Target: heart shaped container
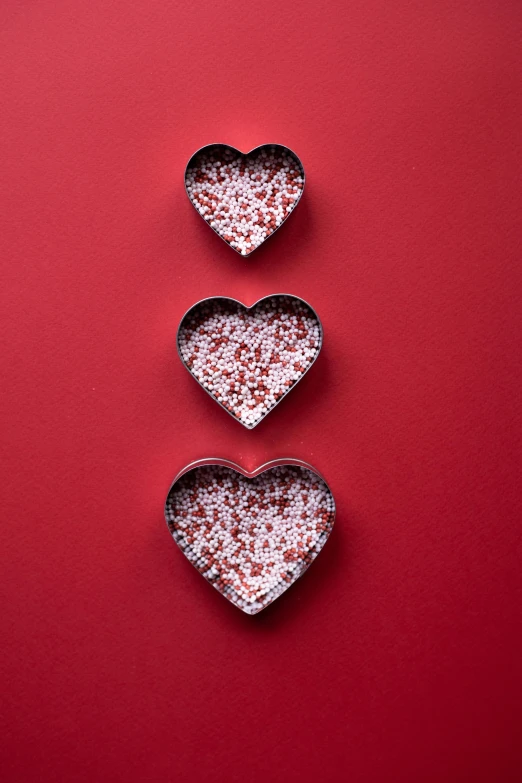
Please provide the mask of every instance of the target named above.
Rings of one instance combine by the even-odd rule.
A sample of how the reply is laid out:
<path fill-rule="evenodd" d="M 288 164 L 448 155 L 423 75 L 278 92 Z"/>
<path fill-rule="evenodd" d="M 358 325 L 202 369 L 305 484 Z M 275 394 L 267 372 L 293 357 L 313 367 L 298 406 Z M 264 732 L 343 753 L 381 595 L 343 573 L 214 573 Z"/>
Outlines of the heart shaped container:
<path fill-rule="evenodd" d="M 184 177 L 185 189 L 190 202 L 203 219 L 220 238 L 230 247 L 243 257 L 248 257 L 280 228 L 292 214 L 300 200 L 304 191 L 305 181 L 305 174 L 303 165 L 296 153 L 284 145 L 278 144 L 266 144 L 260 145 L 245 153 L 227 144 L 219 143 L 213 143 L 204 146 L 197 150 L 190 158 L 185 169 Z M 282 219 L 281 223 L 270 228 L 270 233 L 251 248 L 241 250 L 230 243 L 216 226 L 211 225 L 211 215 L 207 219 L 200 211 L 201 204 L 197 206 L 194 199 L 189 190 L 191 173 L 195 176 L 202 161 L 207 161 L 211 157 L 224 165 L 228 164 L 226 159 L 236 155 L 243 163 L 253 160 L 266 152 L 270 154 L 281 155 L 291 159 L 302 181 L 292 206 Z M 261 206 L 266 202 L 260 202 Z"/>
<path fill-rule="evenodd" d="M 230 297 L 208 297 L 195 303 L 183 316 L 178 327 L 176 341 L 178 353 L 181 361 L 190 374 L 211 397 L 216 402 L 230 415 L 248 429 L 253 429 L 283 400 L 302 379 L 314 364 L 318 357 L 322 347 L 323 339 L 323 327 L 318 315 L 309 303 L 299 297 L 289 294 L 273 294 L 258 300 L 250 306 L 246 306 L 240 301 Z M 220 305 L 237 306 L 244 309 L 248 313 L 265 301 L 279 299 L 283 300 L 294 301 L 305 308 L 315 320 L 319 331 L 319 339 L 315 354 L 298 379 L 294 381 L 269 409 L 255 421 L 244 421 L 239 418 L 230 410 L 208 389 L 204 386 L 191 370 L 184 358 L 181 347 L 181 338 L 187 321 L 191 315 L 208 303 L 216 303 L 216 308 Z"/>
<path fill-rule="evenodd" d="M 165 518 L 170 534 L 182 552 L 203 577 L 228 600 L 247 614 L 257 614 L 273 602 L 305 573 L 324 546 L 333 528 L 336 510 L 334 498 L 324 478 L 309 464 L 301 460 L 290 458 L 282 458 L 270 461 L 249 472 L 233 461 L 217 458 L 206 458 L 191 463 L 182 469 L 176 476 L 169 490 L 165 505 Z M 237 495 L 226 511 L 226 525 L 217 522 L 214 511 L 213 521 L 208 521 L 211 511 L 208 503 L 193 515 L 198 519 L 198 527 L 205 530 L 207 548 L 195 547 L 192 529 L 185 520 L 191 510 L 185 506 L 178 508 L 176 493 L 185 491 L 193 507 L 199 503 L 193 483 L 197 472 L 206 468 L 220 472 L 213 484 L 209 482 L 207 486 L 216 491 L 216 484 L 223 487 L 223 472 L 234 473 L 250 481 L 275 468 L 288 469 L 288 473 L 294 471 L 299 478 L 300 472 L 312 482 L 311 487 L 322 494 L 328 510 L 313 532 L 314 538 L 307 538 L 306 548 L 289 549 L 287 544 L 294 531 L 303 539 L 308 533 L 297 532 L 309 523 L 314 526 L 321 515 L 317 510 L 317 502 L 313 503 L 307 511 L 297 516 L 298 522 L 289 526 L 275 543 L 279 545 L 285 540 L 286 554 L 280 554 L 277 576 L 271 577 L 260 590 L 261 594 L 250 598 L 246 587 L 242 587 L 236 574 L 236 581 L 230 579 L 226 569 L 231 567 L 229 562 L 223 567 L 223 559 L 215 568 L 216 529 L 224 538 L 236 535 L 233 546 L 238 546 L 240 552 L 237 570 L 260 568 L 250 560 L 256 559 L 254 544 L 242 543 L 238 532 L 239 524 L 243 524 L 242 533 L 246 533 L 247 525 L 259 525 L 259 530 L 267 529 L 266 522 L 262 526 L 258 516 L 263 513 L 255 506 L 249 506 L 248 519 L 238 521 L 237 509 L 241 498 Z M 274 512 L 278 509 L 280 514 L 287 513 L 285 499 L 279 499 L 277 488 L 274 494 Z M 259 534 L 259 551 L 266 551 L 267 543 L 261 545 L 261 537 L 266 542 L 270 539 L 271 533 L 263 532 Z M 300 553 L 299 557 L 292 555 L 287 561 L 287 551 Z M 262 495 L 262 507 L 266 507 L 266 495 Z M 272 476 L 271 483 L 276 484 L 278 479 Z M 271 542 L 271 553 L 277 548 Z M 188 488 L 183 487 L 183 478 Z M 238 557 L 232 558 L 236 564 Z"/>

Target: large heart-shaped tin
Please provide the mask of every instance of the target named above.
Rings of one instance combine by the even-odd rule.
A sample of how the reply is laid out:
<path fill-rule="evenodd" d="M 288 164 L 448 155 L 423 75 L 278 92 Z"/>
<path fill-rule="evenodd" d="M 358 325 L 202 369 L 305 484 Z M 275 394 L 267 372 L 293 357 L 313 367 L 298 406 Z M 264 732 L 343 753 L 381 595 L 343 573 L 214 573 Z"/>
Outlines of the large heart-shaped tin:
<path fill-rule="evenodd" d="M 230 460 L 208 458 L 190 464 L 179 472 L 170 488 L 165 505 L 165 517 L 170 533 L 181 550 L 208 582 L 237 607 L 248 614 L 257 614 L 284 592 L 305 572 L 324 546 L 332 530 L 335 517 L 334 497 L 324 479 L 307 463 L 294 459 L 279 459 L 266 463 L 250 473 Z"/>
<path fill-rule="evenodd" d="M 269 144 L 261 145 L 245 153 L 227 144 L 213 143 L 200 148 L 192 155 L 187 164 L 184 177 L 186 193 L 195 209 L 218 236 L 243 257 L 248 256 L 278 230 L 292 213 L 300 200 L 304 190 L 305 180 L 304 168 L 298 156 L 286 146 L 279 144 Z"/>
<path fill-rule="evenodd" d="M 321 322 L 315 311 L 304 299 L 288 294 L 275 294 L 261 299 L 248 307 L 238 300 L 227 297 L 210 297 L 195 304 L 183 316 L 177 331 L 177 347 L 181 361 L 202 387 L 230 414 L 247 428 L 252 429 L 260 423 L 305 375 L 317 359 L 322 346 L 323 332 Z"/>

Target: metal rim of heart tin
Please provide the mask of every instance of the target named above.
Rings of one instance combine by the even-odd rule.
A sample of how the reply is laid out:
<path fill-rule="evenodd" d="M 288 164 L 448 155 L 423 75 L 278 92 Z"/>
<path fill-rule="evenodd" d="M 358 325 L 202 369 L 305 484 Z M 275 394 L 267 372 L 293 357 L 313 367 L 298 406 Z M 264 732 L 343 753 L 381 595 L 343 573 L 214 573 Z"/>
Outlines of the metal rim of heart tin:
<path fill-rule="evenodd" d="M 266 462 L 252 471 L 248 471 L 236 463 L 229 459 L 207 457 L 191 462 L 177 473 L 169 488 L 164 507 L 164 514 L 169 534 L 187 560 L 209 584 L 231 603 L 245 613 L 251 615 L 257 614 L 270 605 L 285 592 L 306 573 L 313 562 L 322 551 L 333 530 L 336 516 L 336 508 L 335 499 L 329 485 L 323 475 L 307 462 L 294 458 L 279 458 Z M 320 548 L 291 581 L 280 586 L 279 591 L 265 604 L 255 611 L 251 611 L 241 606 L 229 597 L 216 585 L 212 583 L 191 559 L 187 555 L 180 543 L 174 536 L 175 525 L 169 518 L 169 501 L 173 490 L 177 483 L 188 473 L 203 467 L 227 467 L 251 481 L 263 473 L 277 467 L 282 467 L 286 466 L 303 468 L 311 473 L 323 482 L 331 499 L 333 507 L 329 529 L 324 535 Z"/>
<path fill-rule="evenodd" d="M 243 258 L 248 258 L 279 230 L 287 221 L 290 216 L 294 213 L 303 195 L 305 186 L 306 179 L 304 167 L 298 155 L 290 148 L 285 145 L 277 143 L 270 143 L 259 145 L 246 152 L 244 152 L 226 143 L 215 142 L 203 146 L 194 152 L 189 159 L 186 165 L 184 173 L 184 181 L 185 191 L 190 202 L 197 213 L 211 229 L 226 245 Z M 207 221 L 203 217 L 199 212 L 190 195 L 187 188 L 187 174 L 194 160 L 205 151 L 209 151 L 214 148 L 227 149 L 231 151 L 245 159 L 249 156 L 265 148 L 271 147 L 276 148 L 291 156 L 295 161 L 303 178 L 303 183 L 294 206 L 289 214 L 285 216 L 281 224 L 274 229 L 272 233 L 261 242 L 244 255 L 221 236 L 217 230 Z"/>
<path fill-rule="evenodd" d="M 305 299 L 292 294 L 278 293 L 262 297 L 249 306 L 232 297 L 220 296 L 207 297 L 200 300 L 190 307 L 183 315 L 178 326 L 176 337 L 176 343 L 178 355 L 184 367 L 204 391 L 229 415 L 247 429 L 252 430 L 262 422 L 288 395 L 302 380 L 317 360 L 322 349 L 324 333 L 322 323 L 316 311 Z M 301 302 L 310 310 L 317 322 L 320 334 L 319 343 L 314 357 L 299 378 L 294 382 L 274 405 L 252 424 L 245 423 L 238 418 L 230 411 L 207 389 L 203 385 L 187 365 L 182 355 L 180 347 L 180 334 L 185 320 L 192 311 L 206 302 L 221 301 L 238 304 L 248 312 L 264 301 L 275 297 L 285 297 Z"/>

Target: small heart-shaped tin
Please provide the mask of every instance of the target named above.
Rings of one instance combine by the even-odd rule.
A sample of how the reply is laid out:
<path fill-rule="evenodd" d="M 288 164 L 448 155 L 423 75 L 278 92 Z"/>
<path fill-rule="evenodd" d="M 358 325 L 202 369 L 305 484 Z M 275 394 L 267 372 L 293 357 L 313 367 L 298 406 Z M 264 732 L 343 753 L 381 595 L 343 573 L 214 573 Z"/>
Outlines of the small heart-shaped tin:
<path fill-rule="evenodd" d="M 286 294 L 276 294 L 261 299 L 249 307 L 235 299 L 224 297 L 213 297 L 202 300 L 191 307 L 183 317 L 178 328 L 177 339 L 178 353 L 184 365 L 206 391 L 231 415 L 247 428 L 252 430 L 285 397 L 316 361 L 322 346 L 323 331 L 320 319 L 310 305 L 301 298 Z"/>
<path fill-rule="evenodd" d="M 278 144 L 265 144 L 244 153 L 229 145 L 214 143 L 203 147 L 194 153 L 187 164 L 185 172 L 185 187 L 188 197 L 198 213 L 225 242 L 242 256 L 248 256 L 265 242 L 286 221 L 297 205 L 303 193 L 305 181 L 304 168 L 297 155 L 286 146 Z"/>
<path fill-rule="evenodd" d="M 237 607 L 248 614 L 258 613 L 285 592 L 307 569 L 322 549 L 332 530 L 335 517 L 335 504 L 332 493 L 323 478 L 308 464 L 299 460 L 285 459 L 271 461 L 249 473 L 229 460 L 203 459 L 187 466 L 177 475 L 169 491 L 165 506 L 165 517 L 170 533 L 181 550 L 208 582 Z"/>

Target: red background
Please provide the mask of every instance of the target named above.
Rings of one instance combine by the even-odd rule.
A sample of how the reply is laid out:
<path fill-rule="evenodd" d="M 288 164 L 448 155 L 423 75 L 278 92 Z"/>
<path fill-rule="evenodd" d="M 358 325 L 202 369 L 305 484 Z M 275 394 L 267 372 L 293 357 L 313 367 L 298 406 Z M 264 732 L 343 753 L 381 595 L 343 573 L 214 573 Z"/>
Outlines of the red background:
<path fill-rule="evenodd" d="M 87 3 L 3 1 L 1 14 L 2 130 L 1 432 L 2 778 L 6 781 L 249 781 L 385 783 L 502 783 L 521 779 L 521 489 L 520 485 L 522 321 L 520 251 L 521 69 L 522 7 L 518 0 L 356 0 L 322 3 L 92 0 Z M 162 506 L 173 475 L 190 460 L 213 455 L 234 459 L 249 469 L 268 459 L 291 455 L 311 462 L 330 482 L 339 509 L 335 530 L 324 551 L 302 581 L 261 615 L 249 618 L 227 603 L 189 566 L 168 536 Z M 281 290 L 309 299 L 324 321 L 325 343 L 319 362 L 285 401 L 252 433 L 231 420 L 191 379 L 175 353 L 175 332 L 182 313 L 202 296 L 229 295 L 247 302 Z M 308 176 L 304 198 L 286 226 L 247 262 L 211 233 L 186 199 L 181 176 L 194 149 L 219 140 L 246 149 L 271 140 L 287 144 L 301 156 Z"/>

